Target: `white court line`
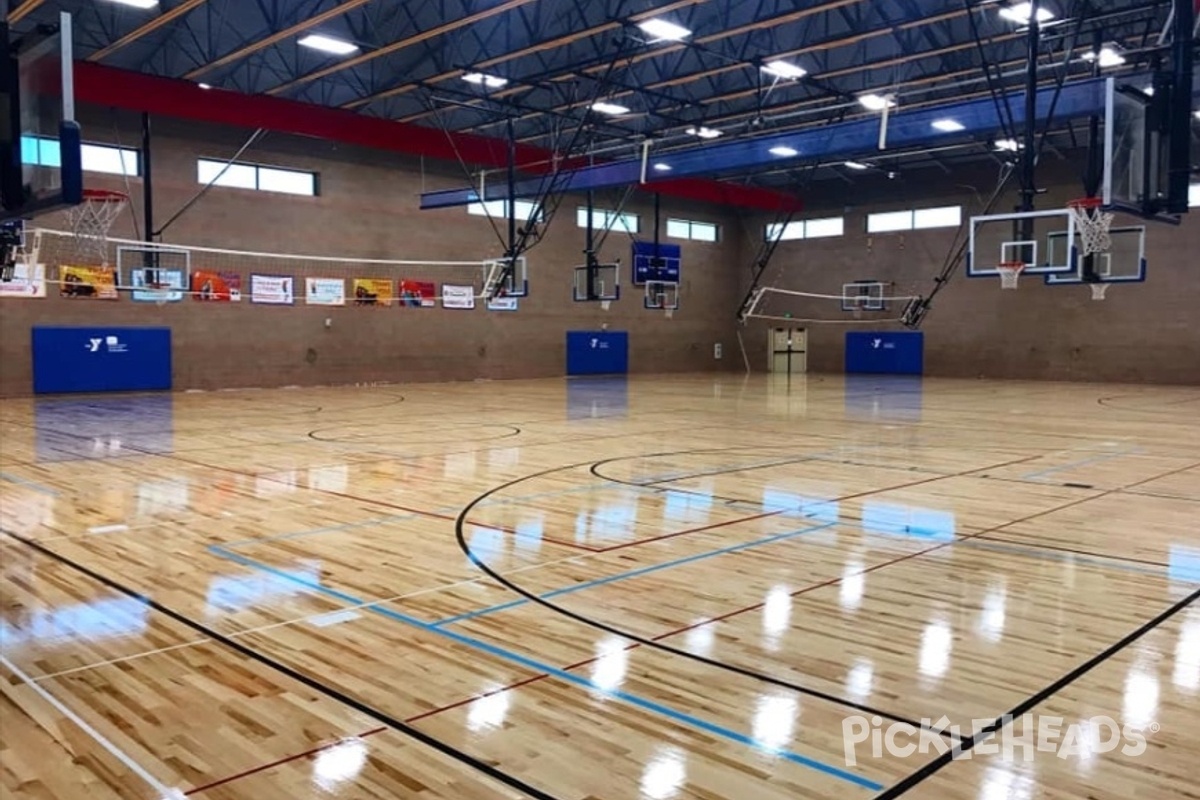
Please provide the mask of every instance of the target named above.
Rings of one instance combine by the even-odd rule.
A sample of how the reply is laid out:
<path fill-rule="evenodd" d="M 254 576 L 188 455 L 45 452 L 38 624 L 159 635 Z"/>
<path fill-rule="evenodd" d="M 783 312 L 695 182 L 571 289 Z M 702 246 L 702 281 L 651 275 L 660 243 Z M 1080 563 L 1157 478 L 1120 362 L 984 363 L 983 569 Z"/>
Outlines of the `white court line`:
<path fill-rule="evenodd" d="M 32 680 L 23 672 L 6 658 L 0 654 L 0 664 L 10 671 L 61 714 L 72 722 L 154 790 L 160 800 L 182 800 L 186 797 L 180 790 L 167 787 L 130 757 L 42 687 Z"/>
<path fill-rule="evenodd" d="M 374 600 L 362 604 L 344 606 L 339 610 L 354 611 L 369 609 L 373 607 L 492 580 L 489 575 L 480 576 L 451 583 L 426 588 L 387 598 Z M 227 634 L 230 638 L 234 638 L 290 625 L 299 624 L 328 615 L 330 611 L 323 611 L 301 617 Z M 508 571 L 505 575 L 517 574 L 532 570 L 580 560 L 604 553 L 587 553 L 524 566 Z M 497 588 L 504 588 L 498 584 Z"/>
<path fill-rule="evenodd" d="M 39 676 L 30 680 L 35 683 L 84 671 L 122 663 L 143 657 L 156 655 L 213 641 L 212 639 L 206 637 L 151 650 L 144 651 L 114 658 L 99 662 L 91 663 Z"/>

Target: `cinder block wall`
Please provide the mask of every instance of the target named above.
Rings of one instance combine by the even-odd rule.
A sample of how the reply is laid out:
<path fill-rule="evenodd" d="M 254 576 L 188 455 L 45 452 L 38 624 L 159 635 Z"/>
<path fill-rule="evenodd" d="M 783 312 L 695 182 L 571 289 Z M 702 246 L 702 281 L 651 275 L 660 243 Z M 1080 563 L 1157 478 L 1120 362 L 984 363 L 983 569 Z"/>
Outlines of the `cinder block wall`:
<path fill-rule="evenodd" d="M 663 198 L 664 215 L 720 223 L 722 240 L 715 244 L 685 242 L 681 308 L 672 318 L 643 308 L 641 290 L 629 284 L 631 239 L 625 232 L 609 234 L 600 257 L 623 262 L 622 297 L 605 312 L 598 304 L 572 302 L 572 268 L 583 261 L 584 233 L 574 222 L 579 199 L 567 197 L 541 242 L 530 251 L 531 294 L 516 313 L 435 309 L 290 307 L 184 302 L 163 305 L 61 298 L 55 295 L 43 300 L 4 300 L 0 306 L 0 395 L 22 395 L 31 392 L 30 328 L 34 325 L 166 325 L 173 330 L 175 383 L 178 389 L 519 378 L 563 375 L 565 331 L 603 326 L 631 334 L 631 371 L 643 373 L 710 371 L 738 368 L 734 318 L 738 297 L 742 229 L 733 210 L 689 206 Z M 246 152 L 242 160 L 319 172 L 320 195 L 312 198 L 217 187 L 168 229 L 164 242 L 234 249 L 362 258 L 425 260 L 481 260 L 502 255 L 502 246 L 487 219 L 456 209 L 422 212 L 418 208 L 420 192 L 463 185 L 468 180 L 457 165 L 431 164 L 323 141 L 272 134 Z M 156 222 L 161 225 L 197 193 L 196 158 L 231 158 L 250 132 L 156 119 L 153 159 Z M 94 108 L 84 118 L 86 140 L 133 146 L 138 140 L 138 120 Z M 87 174 L 88 186 L 131 191 L 138 220 L 142 220 L 142 180 Z M 451 274 L 413 268 L 383 276 L 377 268 L 365 268 L 356 276 L 454 280 Z M 641 214 L 644 238 L 651 237 L 652 198 L 636 196 L 626 208 Z M 112 235 L 135 238 L 131 215 L 117 223 Z M 37 221 L 44 228 L 64 228 L 63 216 L 54 214 Z M 621 193 L 599 198 L 597 204 L 615 208 Z M 724 359 L 713 358 L 716 343 L 724 345 Z"/>
<path fill-rule="evenodd" d="M 1144 284 L 1112 285 L 1104 302 L 1093 302 L 1088 286 L 1045 286 L 1039 278 L 1023 278 L 1017 291 L 1001 291 L 998 279 L 966 279 L 961 270 L 938 297 L 924 324 L 926 374 L 935 376 L 1179 384 L 1200 384 L 1200 212 L 1197 208 L 1179 227 L 1150 223 L 1147 236 L 1148 278 Z M 865 279 L 883 280 L 896 295 L 928 294 L 958 232 L 950 229 L 867 235 L 867 213 L 962 204 L 966 215 L 978 213 L 997 182 L 995 169 L 975 169 L 947 175 L 932 169 L 912 172 L 892 181 L 881 175 L 854 175 L 850 184 L 825 181 L 809 194 L 805 217 L 847 216 L 845 237 L 781 243 L 764 279 L 768 285 L 814 293 L 840 294 L 843 283 Z M 809 371 L 842 372 L 846 330 L 898 330 L 899 324 L 872 325 L 808 325 Z M 1078 165 L 1060 161 L 1042 165 L 1039 184 L 1049 190 L 1037 199 L 1040 210 L 1082 195 Z M 755 369 L 767 369 L 767 322 L 750 324 L 745 337 Z M 811 312 L 826 318 L 847 319 L 836 304 L 799 303 L 792 308 L 796 318 Z M 761 239 L 763 219 L 744 235 L 747 260 Z M 1013 209 L 1019 198 L 1010 190 L 996 206 L 996 213 Z M 1138 224 L 1123 216 L 1115 224 Z"/>

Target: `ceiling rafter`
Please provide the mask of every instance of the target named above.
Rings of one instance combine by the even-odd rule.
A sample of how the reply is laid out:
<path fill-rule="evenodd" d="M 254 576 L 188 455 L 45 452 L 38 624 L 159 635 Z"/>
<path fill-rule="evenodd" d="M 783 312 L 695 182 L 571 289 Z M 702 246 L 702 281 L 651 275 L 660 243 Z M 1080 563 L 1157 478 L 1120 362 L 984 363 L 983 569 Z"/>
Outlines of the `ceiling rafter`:
<path fill-rule="evenodd" d="M 538 0 L 507 0 L 498 5 L 453 21 L 447 22 L 406 38 L 304 75 L 268 90 L 268 95 L 277 95 L 297 86 L 306 84 L 395 52 L 514 9 Z"/>
<path fill-rule="evenodd" d="M 767 56 L 762 60 L 785 59 L 860 43 L 872 39 L 891 35 L 898 30 L 908 30 L 924 25 L 935 25 L 967 14 L 964 9 L 941 13 L 895 25 L 888 25 L 848 36 L 844 36 Z M 747 64 L 729 64 L 647 85 L 647 89 L 659 89 L 676 86 L 726 73 L 745 69 Z M 582 104 L 569 103 L 552 109 L 556 112 L 563 112 Z M 613 98 L 637 95 L 636 90 L 614 93 Z M 533 119 L 536 115 L 518 117 L 519 120 Z M 486 123 L 480 128 L 486 128 L 498 123 Z M 755 88 L 747 91 L 751 94 L 758 92 Z M 412 117 L 406 117 L 403 121 L 412 121 Z M 920 52 L 915 57 L 923 57 Z"/>
<path fill-rule="evenodd" d="M 515 51 L 480 61 L 472 66 L 477 69 L 485 70 L 506 62 L 555 49 L 620 28 L 622 23 L 613 21 L 594 26 L 584 30 L 561 36 Z M 355 108 L 412 91 L 422 84 L 427 85 L 458 77 L 465 71 L 457 68 L 423 80 L 421 84 L 407 83 L 346 103 L 343 108 Z M 686 7 L 706 3 L 710 0 L 676 0 L 668 4 L 633 15 L 631 20 L 638 21 Z M 507 92 L 490 95 L 494 99 L 501 98 L 516 90 L 507 90 Z M 433 112 L 424 112 L 415 118 L 428 117 Z"/>
<path fill-rule="evenodd" d="M 86 60 L 94 62 L 98 62 L 120 49 L 167 25 L 190 12 L 206 2 L 208 0 L 185 0 L 177 6 L 164 12 L 157 17 L 128 33 L 116 41 L 101 49 L 94 52 L 88 56 Z"/>
<path fill-rule="evenodd" d="M 793 23 L 821 14 L 864 2 L 864 0 L 834 0 L 826 3 L 747 24 L 696 39 L 693 43 L 702 46 L 731 37 Z M 631 65 L 662 56 L 687 50 L 687 45 L 672 45 L 634 56 L 628 61 Z M 707 76 L 745 68 L 746 64 L 733 64 L 694 74 L 697 80 Z M 685 82 L 685 77 L 671 81 L 658 83 L 644 88 L 660 88 Z M 573 72 L 551 79 L 559 82 L 574 79 L 578 73 Z M 563 112 L 582 104 L 569 103 L 554 108 L 554 112 Z M 584 74 L 592 74 L 604 68 L 602 65 L 589 67 L 579 71 Z M 624 97 L 636 94 L 635 90 L 613 93 L 612 98 Z M 403 119 L 407 121 L 416 121 L 423 115 L 414 115 Z M 784 53 L 770 58 L 785 58 L 795 54 Z M 522 120 L 535 118 L 537 114 L 517 118 Z M 493 123 L 485 123 L 484 127 L 490 127 Z M 886 32 L 892 32 L 890 27 Z"/>
<path fill-rule="evenodd" d="M 28 0 L 9 12 L 7 20 L 8 24 L 12 25 L 18 22 L 26 16 L 34 11 L 43 4 L 46 0 Z"/>
<path fill-rule="evenodd" d="M 339 5 L 242 47 L 198 68 L 194 69 L 183 75 L 183 79 L 194 80 L 211 71 L 230 64 L 294 36 L 297 34 L 365 5 L 372 0 L 347 0 Z"/>

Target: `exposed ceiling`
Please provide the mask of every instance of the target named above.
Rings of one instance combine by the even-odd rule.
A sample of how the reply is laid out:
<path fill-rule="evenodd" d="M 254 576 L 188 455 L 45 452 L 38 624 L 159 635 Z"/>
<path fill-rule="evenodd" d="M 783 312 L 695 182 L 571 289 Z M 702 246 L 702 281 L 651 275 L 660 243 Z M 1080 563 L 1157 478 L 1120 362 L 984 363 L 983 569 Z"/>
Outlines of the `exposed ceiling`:
<path fill-rule="evenodd" d="M 865 92 L 896 94 L 903 109 L 989 95 L 983 64 L 993 65 L 993 80 L 1015 87 L 1025 81 L 1027 43 L 1020 26 L 997 13 L 1009 0 L 479 0 L 408 2 L 389 0 L 165 0 L 145 11 L 114 0 L 23 0 L 9 15 L 17 33 L 54 20 L 60 10 L 74 14 L 76 57 L 113 67 L 337 108 L 432 128 L 504 137 L 510 120 L 520 142 L 561 153 L 584 129 L 590 149 L 604 157 L 630 157 L 650 135 L 660 150 L 697 145 L 687 129 L 709 125 L 731 138 L 799 128 L 866 113 L 856 99 Z M 1171 0 L 1039 0 L 1056 17 L 1043 33 L 1039 67 L 1041 79 L 1090 75 L 1093 66 L 1079 57 L 1098 41 L 1120 43 L 1127 59 L 1117 70 L 1146 71 L 1170 12 Z M 947 168 L 958 159 L 989 157 L 988 142 L 902 156 L 904 168 L 934 165 Z M 692 32 L 682 43 L 652 41 L 636 24 L 652 18 L 668 19 Z M 307 34 L 322 34 L 352 43 L 358 49 L 339 57 L 297 44 Z M 777 80 L 760 67 L 778 58 L 808 71 L 798 80 Z M 630 113 L 608 117 L 588 110 L 597 99 L 619 104 Z M 503 87 L 489 88 L 461 79 L 472 71 L 507 80 Z"/>

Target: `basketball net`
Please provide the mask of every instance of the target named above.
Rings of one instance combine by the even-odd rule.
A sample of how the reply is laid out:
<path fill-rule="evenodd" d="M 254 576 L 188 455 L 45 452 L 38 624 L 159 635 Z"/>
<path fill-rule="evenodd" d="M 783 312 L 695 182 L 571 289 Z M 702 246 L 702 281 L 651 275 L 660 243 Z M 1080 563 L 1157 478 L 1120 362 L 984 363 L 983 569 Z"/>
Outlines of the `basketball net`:
<path fill-rule="evenodd" d="M 83 200 L 79 205 L 69 208 L 66 213 L 69 224 L 75 236 L 75 248 L 77 257 L 107 265 L 108 261 L 108 233 L 117 218 L 127 205 L 129 198 L 123 193 L 106 190 L 85 190 Z"/>
<path fill-rule="evenodd" d="M 998 265 L 997 270 L 1001 280 L 1001 288 L 1007 290 L 1014 290 L 1018 288 L 1019 284 L 1019 277 L 1027 265 L 1023 262 L 1006 262 Z"/>
<path fill-rule="evenodd" d="M 1082 250 L 1081 257 L 1087 257 L 1110 251 L 1112 246 L 1111 227 L 1115 215 L 1102 210 L 1100 198 L 1085 198 L 1067 203 L 1079 235 Z M 1103 301 L 1109 284 L 1097 280 L 1090 284 L 1093 301 Z"/>
<path fill-rule="evenodd" d="M 1109 251 L 1112 246 L 1110 231 L 1115 214 L 1102 211 L 1098 197 L 1083 200 L 1072 201 L 1068 206 L 1081 240 L 1082 255 L 1086 256 Z"/>

